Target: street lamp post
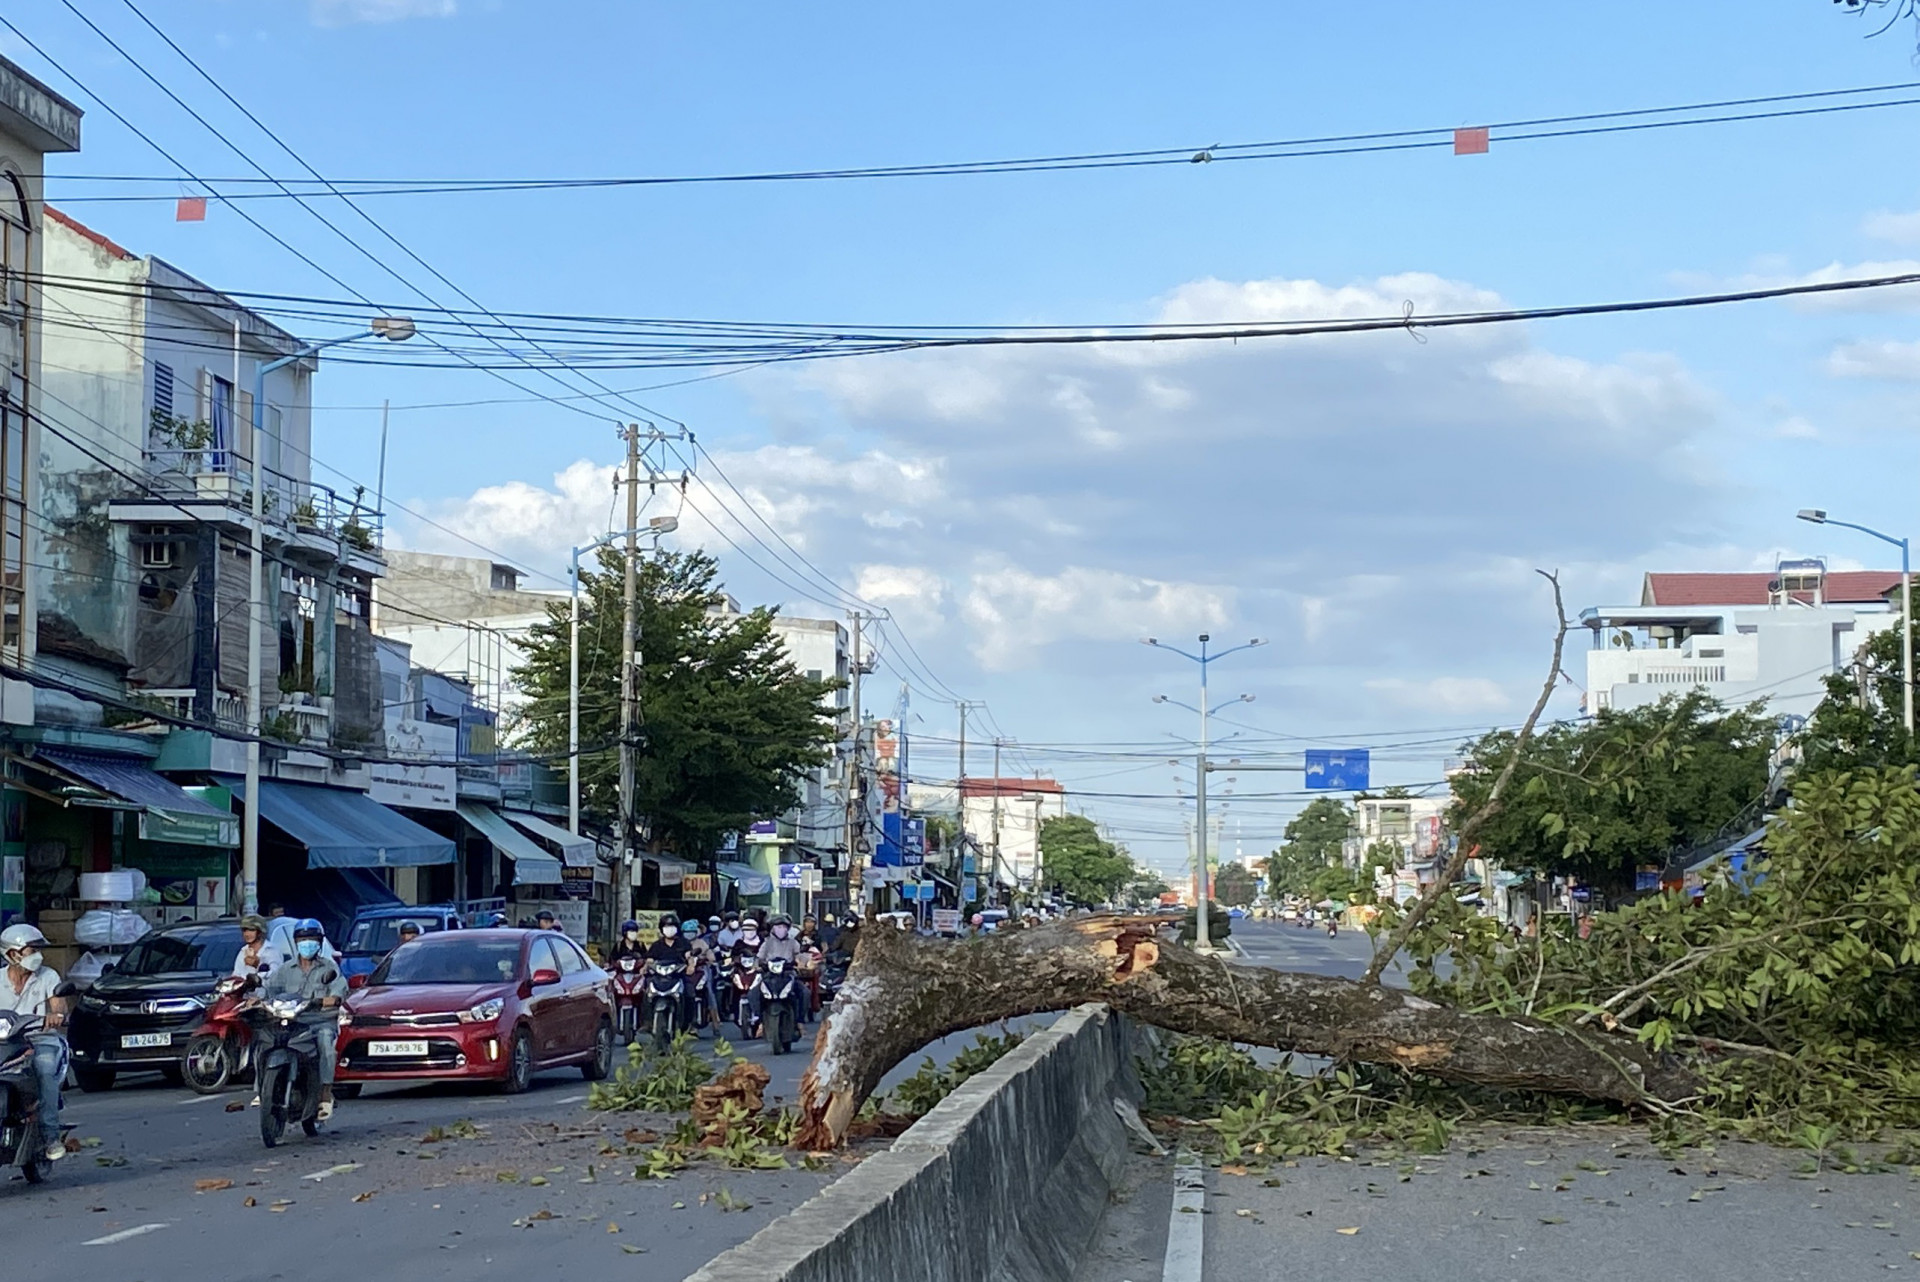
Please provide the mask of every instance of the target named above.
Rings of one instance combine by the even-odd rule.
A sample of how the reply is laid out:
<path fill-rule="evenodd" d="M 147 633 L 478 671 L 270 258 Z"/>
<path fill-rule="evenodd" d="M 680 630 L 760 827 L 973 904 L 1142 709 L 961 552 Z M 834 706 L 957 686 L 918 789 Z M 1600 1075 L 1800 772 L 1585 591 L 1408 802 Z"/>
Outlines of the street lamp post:
<path fill-rule="evenodd" d="M 1197 882 L 1196 943 L 1201 949 L 1210 946 L 1210 926 L 1208 915 L 1211 893 L 1206 806 L 1208 762 L 1208 666 L 1213 662 L 1244 650 L 1265 644 L 1261 637 L 1216 653 L 1209 653 L 1210 634 L 1199 634 L 1199 653 L 1192 653 L 1162 643 L 1155 638 L 1143 638 L 1142 643 L 1180 656 L 1196 663 L 1200 670 L 1200 695 L 1197 710 L 1200 720 L 1200 730 L 1196 777 L 1196 821 L 1198 877 Z M 1156 696 L 1156 702 L 1175 703 L 1164 696 Z M 1233 702 L 1250 701 L 1251 696 L 1243 696 Z"/>
<path fill-rule="evenodd" d="M 249 550 L 250 555 L 247 659 L 245 801 L 242 830 L 242 911 L 249 914 L 258 912 L 260 745 L 262 726 L 260 687 L 262 659 L 260 637 L 264 607 L 264 501 L 266 480 L 263 455 L 266 379 L 269 374 L 310 357 L 327 348 L 377 335 L 399 343 L 413 337 L 416 325 L 409 317 L 375 317 L 367 329 L 305 346 L 289 355 L 256 365 L 252 405 L 251 486 Z"/>
<path fill-rule="evenodd" d="M 568 759 L 569 831 L 576 836 L 580 833 L 580 810 L 579 649 L 580 601 L 580 559 L 582 554 L 630 535 L 654 538 L 656 547 L 658 538 L 677 529 L 677 516 L 651 517 L 645 529 L 612 532 L 587 544 L 572 549 L 570 584 L 569 703 L 569 754 Z"/>
<path fill-rule="evenodd" d="M 1912 667 L 1912 607 L 1909 539 L 1894 537 L 1862 525 L 1830 518 L 1824 509 L 1802 509 L 1797 514 L 1798 518 L 1816 524 L 1840 526 L 1863 533 L 1899 548 L 1901 555 L 1901 581 L 1902 603 L 1901 677 L 1903 694 L 1903 727 L 1910 741 L 1914 733 L 1914 687 Z"/>

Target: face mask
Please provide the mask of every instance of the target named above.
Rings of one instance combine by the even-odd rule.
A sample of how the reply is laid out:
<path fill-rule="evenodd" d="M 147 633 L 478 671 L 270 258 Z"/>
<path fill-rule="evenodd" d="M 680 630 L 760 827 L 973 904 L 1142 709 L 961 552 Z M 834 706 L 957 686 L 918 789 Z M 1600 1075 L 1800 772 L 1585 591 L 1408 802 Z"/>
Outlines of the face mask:
<path fill-rule="evenodd" d="M 739 930 L 739 924 L 737 920 L 729 920 L 727 923 L 727 929 L 732 930 Z"/>
<path fill-rule="evenodd" d="M 43 955 L 36 952 L 18 954 L 14 963 L 24 970 L 30 973 L 38 971 L 44 963 Z"/>
<path fill-rule="evenodd" d="M 773 934 L 776 938 L 785 939 L 788 934 L 788 927 L 776 925 L 772 929 Z"/>
<path fill-rule="evenodd" d="M 296 941 L 296 950 L 300 959 L 311 960 L 318 956 L 320 949 L 320 941 L 307 939 Z"/>
<path fill-rule="evenodd" d="M 670 925 L 663 925 L 660 929 L 663 937 L 669 939 L 674 938 L 678 932 L 678 927 Z"/>
<path fill-rule="evenodd" d="M 630 941 L 638 940 L 639 936 L 638 930 L 630 930 L 624 933 L 626 938 Z"/>

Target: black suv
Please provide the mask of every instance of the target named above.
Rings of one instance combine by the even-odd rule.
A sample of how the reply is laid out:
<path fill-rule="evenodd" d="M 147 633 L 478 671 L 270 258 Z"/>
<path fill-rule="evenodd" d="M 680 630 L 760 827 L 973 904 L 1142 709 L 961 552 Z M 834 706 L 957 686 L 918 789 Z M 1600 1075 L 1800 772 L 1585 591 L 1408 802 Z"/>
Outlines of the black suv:
<path fill-rule="evenodd" d="M 69 1038 L 75 1079 L 85 1092 L 109 1090 L 120 1072 L 161 1071 L 172 1084 L 181 1081 L 181 1058 L 186 1045 L 201 1022 L 218 980 L 230 974 L 242 942 L 237 921 L 185 923 L 158 928 L 131 945 L 119 963 L 109 968 L 79 1001 L 70 1021 Z"/>

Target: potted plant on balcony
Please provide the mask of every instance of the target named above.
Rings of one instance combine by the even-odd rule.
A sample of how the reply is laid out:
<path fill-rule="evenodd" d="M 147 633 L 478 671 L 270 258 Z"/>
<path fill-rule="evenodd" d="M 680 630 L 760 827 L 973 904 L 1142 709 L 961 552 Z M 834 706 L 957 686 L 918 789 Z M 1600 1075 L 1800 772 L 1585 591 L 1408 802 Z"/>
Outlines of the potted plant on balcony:
<path fill-rule="evenodd" d="M 190 420 L 169 415 L 157 408 L 150 415 L 150 435 L 155 447 L 152 452 L 165 471 L 177 471 L 196 478 L 196 485 L 210 476 L 204 469 L 204 453 L 212 445 L 213 435 L 211 424 L 204 420 Z"/>

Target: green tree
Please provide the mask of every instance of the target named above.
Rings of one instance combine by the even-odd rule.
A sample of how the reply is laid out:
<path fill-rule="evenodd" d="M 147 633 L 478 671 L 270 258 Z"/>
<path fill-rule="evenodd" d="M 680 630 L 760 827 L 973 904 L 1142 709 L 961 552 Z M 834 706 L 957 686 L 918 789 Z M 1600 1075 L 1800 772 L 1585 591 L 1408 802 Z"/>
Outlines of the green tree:
<path fill-rule="evenodd" d="M 1900 654 L 1902 630 L 1896 625 L 1873 634 L 1858 653 L 1856 666 L 1826 678 L 1826 694 L 1801 735 L 1804 770 L 1809 773 L 1831 770 L 1920 765 L 1920 751 L 1905 732 Z"/>
<path fill-rule="evenodd" d="M 715 560 L 698 550 L 663 554 L 640 567 L 638 613 L 641 659 L 638 689 L 643 721 L 636 764 L 636 818 L 649 826 L 649 847 L 699 856 L 713 849 L 715 837 L 798 804 L 800 774 L 827 762 L 836 731 L 834 711 L 822 701 L 839 687 L 837 681 L 810 679 L 793 666 L 773 629 L 774 611 L 762 607 L 743 615 L 727 615 Z M 619 703 L 623 576 L 619 554 L 603 550 L 598 571 L 582 571 L 580 680 L 581 772 L 583 805 L 609 816 L 617 814 Z M 565 754 L 568 741 L 569 626 L 566 605 L 555 603 L 527 635 L 526 660 L 514 673 L 531 699 L 524 739 L 538 753 Z"/>
<path fill-rule="evenodd" d="M 1082 905 L 1104 902 L 1117 898 L 1136 878 L 1137 871 L 1129 855 L 1100 835 L 1092 820 L 1080 815 L 1067 815 L 1043 820 L 1038 838 L 1042 875 L 1049 888 Z"/>
<path fill-rule="evenodd" d="M 1133 879 L 1126 888 L 1126 896 L 1136 906 L 1147 905 L 1157 902 L 1158 897 L 1171 889 L 1164 879 L 1147 869 L 1136 867 Z"/>
<path fill-rule="evenodd" d="M 1220 865 L 1213 878 L 1213 898 L 1230 907 L 1245 907 L 1251 905 L 1257 893 L 1257 881 L 1253 872 L 1241 863 L 1231 862 Z"/>
<path fill-rule="evenodd" d="M 1305 895 L 1330 867 L 1339 863 L 1352 820 L 1347 806 L 1335 797 L 1320 797 L 1308 804 L 1285 826 L 1283 845 L 1275 850 L 1266 861 L 1269 895 Z"/>
<path fill-rule="evenodd" d="M 1758 822 L 1768 780 L 1775 726 L 1759 704 L 1731 712 L 1697 690 L 1631 710 L 1603 712 L 1588 722 L 1555 724 L 1539 732 L 1529 744 L 1500 810 L 1481 827 L 1477 841 L 1482 853 L 1504 867 L 1575 876 L 1589 884 L 1613 891 L 1631 890 L 1635 867 L 1706 841 L 1737 820 Z M 1513 748 L 1513 734 L 1501 730 L 1466 746 L 1467 769 L 1455 775 L 1451 820 L 1456 827 L 1478 808 Z"/>

